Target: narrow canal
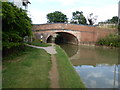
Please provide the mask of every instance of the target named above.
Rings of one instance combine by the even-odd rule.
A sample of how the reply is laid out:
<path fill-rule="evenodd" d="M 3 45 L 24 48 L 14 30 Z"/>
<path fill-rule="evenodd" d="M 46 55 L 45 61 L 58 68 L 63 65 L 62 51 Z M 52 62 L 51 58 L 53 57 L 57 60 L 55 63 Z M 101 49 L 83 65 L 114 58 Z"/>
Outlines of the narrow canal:
<path fill-rule="evenodd" d="M 82 80 L 85 84 L 87 88 L 118 88 L 118 68 L 120 65 L 118 63 L 118 53 L 117 49 L 113 49 L 100 47 L 86 46 L 79 46 L 67 44 L 63 44 L 61 45 L 60 45 L 66 52 L 68 55 L 71 61 L 74 66 L 75 70 L 77 71 L 80 76 Z"/>

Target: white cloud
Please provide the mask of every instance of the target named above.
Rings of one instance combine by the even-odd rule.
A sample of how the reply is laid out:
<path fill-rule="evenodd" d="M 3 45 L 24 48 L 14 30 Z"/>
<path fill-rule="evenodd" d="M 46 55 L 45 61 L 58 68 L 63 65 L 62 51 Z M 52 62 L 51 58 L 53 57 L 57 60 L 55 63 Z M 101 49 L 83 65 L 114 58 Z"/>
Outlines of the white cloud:
<path fill-rule="evenodd" d="M 30 16 L 32 20 L 32 23 L 35 24 L 40 24 L 47 23 L 46 13 L 48 12 L 41 12 L 37 9 L 32 9 L 30 12 Z"/>
<path fill-rule="evenodd" d="M 109 85 L 114 87 L 114 83 L 116 88 L 117 86 L 118 88 L 118 82 L 119 84 L 118 80 L 115 79 L 115 82 L 114 79 L 105 78 L 104 81 Z"/>
<path fill-rule="evenodd" d="M 110 19 L 114 16 L 117 16 L 118 14 L 118 6 L 117 4 L 113 4 L 112 6 L 112 4 L 104 6 L 105 7 L 98 7 L 86 6 L 82 7 L 84 6 L 79 6 L 71 8 L 69 8 L 69 4 L 70 5 L 71 5 L 75 4 L 79 2 L 80 4 L 80 2 L 82 3 L 87 1 L 79 0 L 43 0 L 45 1 L 41 0 L 35 0 L 35 2 L 43 3 L 56 2 L 61 3 L 59 4 L 64 5 L 60 7 L 62 8 L 57 9 L 59 8 L 56 7 L 53 9 L 52 10 L 48 8 L 44 11 L 44 9 L 46 7 L 42 6 L 45 7 L 41 9 L 42 8 L 38 8 L 38 6 L 35 8 L 31 7 L 32 3 L 30 6 L 30 9 L 29 10 L 32 16 L 32 19 L 33 23 L 37 23 L 35 24 L 39 23 L 37 24 L 47 23 L 46 15 L 51 12 L 53 12 L 57 10 L 61 11 L 62 12 L 67 15 L 67 16 L 69 19 L 69 21 L 72 17 L 72 12 L 77 11 L 75 10 L 82 11 L 83 11 L 84 16 L 87 18 L 87 16 L 91 13 L 93 13 L 96 17 L 96 15 L 98 16 L 98 20 L 97 20 L 98 22 L 108 20 L 106 19 Z M 64 8 L 64 6 L 67 6 L 68 6 L 68 8 Z M 32 2 L 34 1 L 32 0 L 31 0 Z M 91 0 L 87 0 L 89 1 Z"/>
<path fill-rule="evenodd" d="M 98 16 L 97 20 L 98 22 L 108 20 L 106 19 L 110 19 L 114 16 L 117 16 L 118 12 L 118 8 L 117 5 L 111 5 L 109 6 L 108 6 L 100 8 L 86 7 L 84 7 L 74 8 L 63 11 L 66 15 L 67 13 L 68 18 L 71 18 L 72 16 L 72 12 L 77 11 L 75 10 L 82 11 L 83 11 L 84 16 L 87 18 L 90 13 L 93 13 L 94 16 Z"/>
<path fill-rule="evenodd" d="M 86 11 L 86 13 L 85 11 L 86 16 L 91 12 L 95 15 L 99 16 L 98 17 L 97 20 L 98 22 L 108 20 L 106 19 L 110 19 L 114 16 L 117 16 L 117 12 L 118 14 L 117 10 L 118 12 L 117 5 L 112 5 L 108 6 L 99 8 L 95 8 L 91 9 L 93 8 L 88 9 L 90 8 L 83 10 Z M 87 10 L 89 10 L 89 13 L 87 13 Z"/>
<path fill-rule="evenodd" d="M 35 0 L 35 2 L 44 3 L 52 2 L 56 2 L 62 4 L 64 6 L 65 5 L 70 6 L 68 5 L 72 5 L 79 1 L 80 0 L 43 0 L 45 1 L 41 0 Z M 34 0 L 30 0 L 32 1 Z"/>
<path fill-rule="evenodd" d="M 79 1 L 80 0 L 58 0 L 58 2 L 59 2 L 64 6 L 68 6 L 73 5 Z"/>
<path fill-rule="evenodd" d="M 96 72 L 98 73 L 91 72 L 90 74 L 89 72 L 89 76 L 88 74 L 86 78 L 91 78 L 92 77 L 96 78 L 100 78 L 104 77 L 104 74 L 101 72 Z"/>
<path fill-rule="evenodd" d="M 113 16 L 117 16 L 118 14 L 118 9 L 117 5 L 109 5 L 111 6 L 107 6 L 103 8 L 96 9 L 96 11 L 94 11 L 98 14 L 99 20 L 99 21 L 103 21 L 107 19 L 111 19 Z"/>

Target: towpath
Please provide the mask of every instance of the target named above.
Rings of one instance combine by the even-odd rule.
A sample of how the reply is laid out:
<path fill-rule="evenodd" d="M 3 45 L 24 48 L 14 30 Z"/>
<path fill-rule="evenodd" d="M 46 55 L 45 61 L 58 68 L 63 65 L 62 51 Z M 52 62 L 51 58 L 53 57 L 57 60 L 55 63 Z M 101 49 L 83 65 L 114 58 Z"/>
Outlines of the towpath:
<path fill-rule="evenodd" d="M 32 45 L 26 45 L 28 46 L 36 48 L 45 49 L 43 50 L 47 51 L 47 53 L 51 54 L 51 60 L 52 66 L 50 71 L 49 71 L 50 85 L 51 88 L 60 88 L 59 83 L 59 75 L 57 67 L 57 63 L 56 58 L 54 54 L 56 54 L 57 53 L 53 44 L 51 45 L 53 46 L 45 47 L 34 46 Z"/>

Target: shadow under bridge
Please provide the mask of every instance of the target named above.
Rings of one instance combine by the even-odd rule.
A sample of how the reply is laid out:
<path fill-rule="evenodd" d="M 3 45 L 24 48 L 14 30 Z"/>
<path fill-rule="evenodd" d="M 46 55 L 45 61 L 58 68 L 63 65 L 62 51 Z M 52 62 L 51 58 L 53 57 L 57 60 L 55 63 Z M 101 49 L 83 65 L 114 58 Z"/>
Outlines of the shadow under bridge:
<path fill-rule="evenodd" d="M 62 44 L 66 43 L 69 44 L 74 44 L 78 45 L 78 41 L 77 37 L 70 33 L 64 32 L 56 32 L 55 35 L 50 35 L 47 39 L 47 43 L 51 43 Z"/>

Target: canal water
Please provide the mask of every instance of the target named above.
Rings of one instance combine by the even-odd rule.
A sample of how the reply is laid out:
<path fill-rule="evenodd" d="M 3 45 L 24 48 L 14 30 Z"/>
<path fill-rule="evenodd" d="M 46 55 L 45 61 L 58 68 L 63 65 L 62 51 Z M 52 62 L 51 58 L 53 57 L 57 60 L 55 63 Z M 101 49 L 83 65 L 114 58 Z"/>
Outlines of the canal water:
<path fill-rule="evenodd" d="M 118 59 L 118 50 L 116 49 L 105 48 L 101 47 L 87 46 L 80 46 L 67 44 L 63 44 L 61 45 L 60 45 L 65 51 L 68 55 L 75 69 L 78 73 L 80 76 L 82 80 L 85 84 L 87 88 L 118 88 L 118 66 L 119 68 Z"/>

